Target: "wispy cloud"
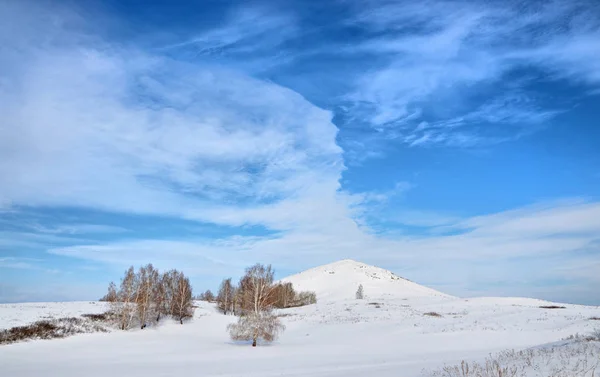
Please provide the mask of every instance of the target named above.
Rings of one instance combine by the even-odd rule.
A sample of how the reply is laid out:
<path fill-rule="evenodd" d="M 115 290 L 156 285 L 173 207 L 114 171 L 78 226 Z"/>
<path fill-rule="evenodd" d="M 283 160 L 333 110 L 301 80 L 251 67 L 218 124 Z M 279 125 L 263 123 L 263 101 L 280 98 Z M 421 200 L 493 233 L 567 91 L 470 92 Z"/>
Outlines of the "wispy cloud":
<path fill-rule="evenodd" d="M 342 142 L 348 158 L 359 161 L 378 154 L 379 145 L 364 146 L 388 139 L 414 146 L 443 145 L 466 147 L 503 142 L 528 135 L 547 126 L 555 116 L 569 109 L 568 105 L 552 103 L 533 94 L 532 77 L 549 83 L 565 81 L 593 89 L 600 84 L 600 68 L 595 57 L 599 53 L 596 41 L 600 35 L 600 11 L 598 6 L 587 0 L 524 3 L 519 1 L 487 2 L 431 0 L 425 2 L 379 1 L 343 3 L 343 17 L 332 17 L 323 33 L 315 33 L 313 23 L 301 12 L 268 10 L 258 7 L 241 7 L 213 29 L 203 31 L 196 37 L 176 45 L 196 52 L 205 58 L 278 81 L 345 117 L 337 122 L 342 128 Z M 357 127 L 371 129 L 371 140 L 352 140 L 351 133 Z M 426 130 L 415 129 L 422 123 L 435 125 Z"/>
<path fill-rule="evenodd" d="M 105 233 L 110 234 L 127 232 L 128 230 L 122 227 L 116 226 L 97 224 L 73 224 L 54 226 L 49 227 L 37 224 L 32 224 L 31 229 L 37 232 L 55 234 L 100 234 Z"/>
<path fill-rule="evenodd" d="M 477 110 L 466 110 L 461 101 L 470 97 L 474 91 L 484 92 L 492 85 L 502 85 L 506 77 L 523 68 L 534 69 L 558 79 L 565 79 L 599 85 L 600 68 L 593 57 L 598 53 L 598 44 L 594 42 L 600 34 L 600 25 L 597 7 L 586 1 L 554 2 L 529 6 L 515 2 L 489 3 L 439 1 L 422 3 L 372 2 L 368 10 L 360 11 L 354 22 L 374 35 L 356 48 L 349 48 L 350 52 L 371 54 L 380 64 L 367 71 L 356 83 L 356 90 L 347 98 L 355 104 L 355 110 L 375 128 L 392 130 L 385 132 L 412 145 L 434 144 L 467 145 L 504 141 L 528 132 L 535 126 L 543 125 L 563 109 L 546 108 L 536 103 L 525 88 L 503 88 L 508 91 L 504 97 L 482 102 Z M 420 132 L 414 128 L 422 122 L 435 123 L 438 127 Z M 497 132 L 489 132 L 489 125 L 499 125 Z M 517 125 L 517 129 L 510 132 L 501 129 Z M 437 108 L 445 108 L 445 115 L 441 118 Z"/>
<path fill-rule="evenodd" d="M 55 274 L 61 272 L 56 269 L 50 269 L 46 268 L 43 264 L 44 260 L 36 258 L 16 257 L 0 257 L 0 269 L 4 268 L 7 269 L 13 269 L 32 270 Z"/>
<path fill-rule="evenodd" d="M 578 5 L 549 4 L 534 9 L 496 4 L 374 2 L 352 8 L 348 19 L 333 21 L 329 30 L 339 33 L 328 49 L 320 47 L 281 68 L 279 57 L 298 52 L 289 42 L 303 36 L 301 17 L 242 6 L 216 28 L 190 33 L 191 37 L 165 48 L 148 51 L 96 35 L 84 17 L 59 6 L 48 9 L 34 1 L 0 3 L 0 208 L 42 210 L 73 207 L 115 213 L 153 215 L 233 227 L 257 224 L 267 235 L 249 237 L 120 240 L 118 234 L 111 241 L 85 240 L 74 235 L 118 233 L 122 228 L 88 222 L 34 225 L 27 231 L 3 231 L 1 248 L 48 248 L 51 254 L 121 266 L 152 261 L 159 267 L 184 267 L 194 275 L 221 275 L 261 259 L 293 270 L 349 256 L 411 273 L 409 277 L 426 283 L 443 280 L 460 287 L 454 294 L 466 294 L 487 279 L 485 275 L 466 282 L 457 276 L 468 276 L 484 262 L 501 265 L 493 279 L 522 279 L 531 269 L 513 274 L 514 258 L 525 258 L 539 264 L 546 255 L 572 256 L 575 267 L 581 253 L 597 253 L 600 211 L 597 202 L 561 203 L 478 217 L 462 218 L 421 211 L 399 213 L 389 219 L 403 225 L 429 228 L 431 235 L 391 237 L 373 234 L 364 212 L 408 191 L 413 185 L 401 182 L 391 189 L 356 194 L 341 184 L 347 156 L 337 142 L 360 149 L 359 158 L 384 154 L 365 145 L 383 139 L 415 146 L 451 145 L 468 146 L 514 139 L 542 126 L 563 109 L 548 108 L 530 93 L 525 79 L 518 85 L 503 84 L 504 77 L 527 64 L 553 79 L 597 85 L 594 38 L 600 28 L 594 17 L 585 17 Z M 15 268 L 35 266 L 34 262 L 10 257 L 0 261 Z M 341 43 L 349 29 L 360 30 L 357 44 Z M 348 137 L 347 129 L 357 133 L 372 131 L 366 138 Z M 572 52 L 574 58 L 554 56 L 561 48 Z M 337 127 L 333 120 L 342 107 L 345 118 Z M 570 274 L 556 269 L 557 261 L 544 265 L 557 274 Z M 557 20 L 566 27 L 541 32 Z M 319 96 L 303 86 L 309 77 Z M 473 100 L 474 91 L 494 93 Z M 260 78 L 253 77 L 257 65 L 262 67 Z"/>
<path fill-rule="evenodd" d="M 337 128 L 331 123 L 332 114 L 315 106 L 290 90 L 225 69 L 178 63 L 166 57 L 87 38 L 85 29 L 65 29 L 61 26 L 69 23 L 69 15 L 56 8 L 54 17 L 62 21 L 52 23 L 34 17 L 38 13 L 16 7 L 19 14 L 2 12 L 5 18 L 30 17 L 24 25 L 37 25 L 4 41 L 2 71 L 6 72 L 0 88 L 1 105 L 0 172 L 3 199 L 19 205 L 36 206 L 79 206 L 119 212 L 169 215 L 227 225 L 260 224 L 278 228 L 279 219 L 285 228 L 296 222 L 306 222 L 309 215 L 299 216 L 280 212 L 292 208 L 297 212 L 306 212 L 317 202 L 325 202 L 327 207 L 335 207 L 335 194 L 343 165 L 340 148 L 336 145 Z M 52 35 L 53 39 L 36 44 L 34 35 Z"/>
<path fill-rule="evenodd" d="M 229 64 L 254 70 L 265 70 L 272 66 L 283 63 L 289 59 L 285 49 L 280 49 L 281 45 L 298 36 L 300 31 L 295 18 L 292 14 L 274 10 L 264 6 L 248 5 L 233 9 L 216 27 L 198 32 L 189 38 L 164 46 L 160 50 L 174 55 L 196 58 L 206 56 L 213 56 L 228 62 Z"/>
<path fill-rule="evenodd" d="M 484 286 L 500 279 L 514 285 L 503 294 L 515 294 L 524 286 L 517 283 L 527 279 L 529 285 L 544 279 L 559 278 L 583 279 L 589 283 L 590 276 L 582 275 L 576 267 L 566 270 L 562 268 L 567 260 L 571 266 L 579 265 L 600 252 L 600 221 L 600 205 L 596 202 L 568 201 L 551 203 L 483 216 L 461 219 L 430 213 L 418 216 L 408 215 L 404 222 L 412 226 L 451 227 L 454 232 L 423 237 L 409 236 L 386 238 L 365 233 L 358 228 L 341 227 L 336 224 L 317 230 L 291 231 L 268 237 L 235 237 L 224 240 L 207 240 L 177 241 L 149 240 L 110 244 L 102 246 L 84 245 L 55 248 L 50 253 L 90 260 L 118 264 L 140 264 L 150 256 L 159 261 L 168 258 L 170 263 L 189 266 L 202 265 L 209 271 L 211 265 L 221 269 L 225 267 L 241 270 L 244 265 L 255 260 L 268 260 L 281 268 L 295 270 L 348 257 L 355 257 L 365 261 L 388 266 L 412 279 L 431 284 L 457 282 L 452 294 L 469 295 Z M 477 271 L 478 278 L 470 283 L 464 279 L 463 271 Z M 493 266 L 493 272 L 483 273 L 482 265 Z M 532 266 L 540 266 L 539 272 L 532 271 Z"/>

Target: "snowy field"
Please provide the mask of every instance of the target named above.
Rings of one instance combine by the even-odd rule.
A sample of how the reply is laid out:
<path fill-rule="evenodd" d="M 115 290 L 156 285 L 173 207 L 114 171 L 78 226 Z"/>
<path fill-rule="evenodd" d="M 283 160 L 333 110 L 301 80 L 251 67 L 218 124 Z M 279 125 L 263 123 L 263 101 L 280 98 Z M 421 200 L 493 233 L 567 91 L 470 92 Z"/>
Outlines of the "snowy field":
<path fill-rule="evenodd" d="M 538 307 L 553 304 L 544 301 L 520 298 L 487 298 L 463 299 L 447 296 L 397 277 L 386 271 L 355 263 L 341 262 L 293 276 L 287 279 L 303 289 L 313 284 L 324 298 L 315 305 L 279 311 L 287 328 L 276 343 L 255 348 L 230 341 L 225 327 L 236 318 L 219 314 L 211 304 L 200 303 L 191 322 L 184 325 L 168 323 L 153 329 L 79 335 L 63 339 L 33 341 L 0 346 L 0 362 L 3 376 L 105 376 L 109 374 L 147 377 L 191 374 L 202 376 L 364 376 L 375 372 L 378 377 L 421 376 L 445 364 L 458 364 L 461 360 L 482 361 L 490 354 L 509 349 L 521 350 L 556 342 L 575 333 L 590 334 L 600 323 L 588 318 L 600 315 L 600 308 L 565 304 L 566 309 L 543 309 Z M 12 304 L 0 305 L 0 327 L 6 328 L 50 316 L 74 316 L 104 310 L 101 303 L 80 302 L 76 303 Z M 588 342 L 574 347 L 585 347 L 587 366 L 600 360 L 598 342 Z M 360 301 L 353 298 L 357 282 L 364 285 L 366 298 Z M 545 358 L 553 362 L 559 359 L 549 352 Z M 425 315 L 434 312 L 441 316 Z"/>
<path fill-rule="evenodd" d="M 56 318 L 73 317 L 77 317 L 83 314 L 97 314 L 105 312 L 108 309 L 106 303 L 98 302 L 49 302 L 43 303 L 38 302 L 34 303 L 0 304 L 0 330 L 29 324 L 36 321 Z"/>

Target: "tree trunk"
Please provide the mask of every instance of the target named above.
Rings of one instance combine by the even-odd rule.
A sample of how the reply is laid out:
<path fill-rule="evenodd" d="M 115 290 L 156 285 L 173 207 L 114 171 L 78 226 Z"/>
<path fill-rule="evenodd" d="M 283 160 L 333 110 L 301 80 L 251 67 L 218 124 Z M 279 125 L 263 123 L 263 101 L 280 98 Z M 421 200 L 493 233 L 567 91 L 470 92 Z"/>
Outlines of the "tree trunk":
<path fill-rule="evenodd" d="M 252 347 L 256 347 L 257 343 L 257 341 L 255 337 L 253 340 Z"/>

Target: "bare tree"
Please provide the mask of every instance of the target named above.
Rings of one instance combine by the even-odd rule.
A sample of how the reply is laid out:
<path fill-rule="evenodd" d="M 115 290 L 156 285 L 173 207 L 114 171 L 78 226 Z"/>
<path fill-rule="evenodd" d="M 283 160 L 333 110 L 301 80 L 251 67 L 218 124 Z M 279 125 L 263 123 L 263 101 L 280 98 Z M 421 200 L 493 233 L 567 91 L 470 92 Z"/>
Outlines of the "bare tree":
<path fill-rule="evenodd" d="M 273 305 L 277 308 L 286 308 L 291 307 L 296 305 L 296 299 L 297 301 L 296 293 L 293 287 L 292 283 L 286 282 L 288 283 L 279 283 L 275 285 L 272 289 Z"/>
<path fill-rule="evenodd" d="M 127 330 L 136 322 L 143 330 L 154 319 L 158 322 L 162 316 L 170 316 L 176 318 L 182 323 L 184 318 L 193 317 L 192 294 L 192 288 L 188 278 L 183 273 L 176 270 L 171 270 L 161 275 L 152 265 L 151 263 L 140 268 L 136 273 L 132 266 L 126 271 L 118 291 L 114 283 L 109 284 L 109 293 L 103 298 L 110 302 L 110 309 L 115 315 L 119 328 Z"/>
<path fill-rule="evenodd" d="M 138 274 L 138 288 L 139 292 L 136 303 L 137 313 L 141 328 L 144 329 L 147 325 L 148 318 L 154 316 L 154 310 L 157 308 L 153 301 L 156 288 L 159 279 L 157 270 L 155 270 L 151 263 L 145 266 L 140 268 Z"/>
<path fill-rule="evenodd" d="M 115 283 L 110 281 L 107 294 L 100 299 L 100 301 L 102 301 L 112 303 L 116 302 L 118 299 L 117 289 Z"/>
<path fill-rule="evenodd" d="M 188 318 L 193 316 L 192 297 L 192 288 L 188 278 L 184 276 L 184 274 L 176 271 L 175 285 L 175 289 L 173 293 L 172 315 L 177 318 L 183 325 L 183 319 Z"/>
<path fill-rule="evenodd" d="M 208 289 L 202 294 L 203 300 L 209 302 L 213 302 L 215 301 L 215 297 L 214 295 L 210 289 Z"/>
<path fill-rule="evenodd" d="M 234 288 L 231 281 L 231 277 L 223 280 L 220 286 L 216 300 L 218 308 L 226 315 L 230 311 L 232 311 L 234 291 Z"/>
<path fill-rule="evenodd" d="M 122 278 L 120 288 L 118 294 L 117 301 L 111 303 L 111 309 L 117 316 L 119 323 L 119 327 L 123 330 L 128 329 L 131 325 L 135 316 L 135 303 L 137 302 L 139 293 L 138 284 L 138 280 L 133 267 L 130 267 L 126 272 L 124 277 Z"/>
<path fill-rule="evenodd" d="M 252 346 L 256 347 L 258 339 L 261 339 L 268 342 L 274 341 L 279 334 L 286 328 L 270 310 L 256 312 L 258 313 L 253 312 L 243 316 L 239 317 L 238 322 L 233 324 L 228 325 L 228 329 L 233 340 L 252 340 Z"/>
<path fill-rule="evenodd" d="M 243 292 L 242 291 L 241 286 L 236 286 L 234 288 L 232 304 L 232 313 L 235 315 L 239 315 L 241 312 L 241 304 L 243 296 Z"/>
<path fill-rule="evenodd" d="M 154 284 L 152 291 L 152 300 L 154 305 L 154 309 L 156 317 L 156 322 L 160 322 L 161 315 L 168 315 L 169 313 L 167 306 L 167 288 L 165 278 L 166 274 L 159 274 L 157 270 L 155 286 Z"/>
<path fill-rule="evenodd" d="M 362 284 L 360 284 L 356 292 L 356 299 L 363 299 L 364 297 L 364 293 Z"/>
<path fill-rule="evenodd" d="M 270 309 L 273 305 L 274 299 L 272 295 L 273 288 L 274 272 L 271 267 L 271 265 L 265 266 L 260 264 L 256 264 L 246 270 L 246 274 L 249 284 L 247 288 L 249 291 L 247 295 L 250 300 L 251 308 L 252 311 L 257 314 L 263 311 Z"/>
<path fill-rule="evenodd" d="M 240 280 L 237 287 L 236 292 L 235 300 L 236 304 L 236 315 L 242 315 L 249 312 L 253 310 L 252 297 L 252 285 L 250 279 L 248 275 L 244 275 Z"/>
<path fill-rule="evenodd" d="M 177 282 L 179 274 L 177 270 L 173 269 L 163 274 L 162 281 L 164 292 L 164 302 L 162 310 L 163 315 L 167 316 L 172 315 L 175 311 L 175 305 L 176 301 L 175 297 L 175 293 L 177 289 Z"/>

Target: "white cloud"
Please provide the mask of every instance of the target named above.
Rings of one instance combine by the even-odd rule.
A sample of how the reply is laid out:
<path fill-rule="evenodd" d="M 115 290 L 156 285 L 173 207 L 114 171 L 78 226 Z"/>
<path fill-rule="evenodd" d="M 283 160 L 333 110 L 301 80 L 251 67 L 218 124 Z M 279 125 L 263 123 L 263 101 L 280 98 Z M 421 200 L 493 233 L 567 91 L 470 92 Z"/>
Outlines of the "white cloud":
<path fill-rule="evenodd" d="M 231 11 L 218 27 L 212 28 L 184 41 L 168 45 L 163 49 L 191 48 L 199 54 L 212 54 L 221 52 L 225 50 L 230 53 L 248 53 L 277 47 L 281 43 L 297 34 L 298 30 L 294 18 L 289 14 L 285 14 L 256 6 L 244 6 Z"/>
<path fill-rule="evenodd" d="M 58 270 L 45 268 L 43 265 L 43 260 L 38 258 L 16 257 L 0 257 L 0 269 L 11 269 L 28 270 L 32 270 L 39 271 L 47 273 L 55 274 L 61 272 Z"/>
<path fill-rule="evenodd" d="M 53 244 L 50 253 L 118 265 L 138 265 L 152 260 L 159 268 L 179 267 L 198 275 L 223 275 L 257 261 L 271 262 L 281 268 L 294 270 L 343 258 L 355 258 L 405 271 L 415 271 L 412 279 L 426 283 L 442 277 L 460 279 L 450 268 L 477 262 L 504 263 L 515 257 L 541 258 L 546 255 L 578 253 L 582 250 L 597 251 L 600 211 L 597 203 L 557 204 L 542 210 L 528 209 L 457 221 L 432 215 L 405 215 L 404 224 L 445 225 L 461 234 L 426 237 L 381 238 L 357 224 L 367 202 L 381 201 L 410 188 L 402 183 L 391 192 L 349 194 L 339 189 L 344 165 L 331 112 L 318 108 L 293 91 L 232 71 L 199 64 L 193 65 L 90 37 L 83 20 L 59 9 L 41 10 L 35 2 L 0 4 L 0 138 L 0 203 L 37 208 L 80 207 L 115 212 L 158 215 L 235 226 L 257 223 L 277 233 L 268 236 L 219 239 L 116 241 L 101 245 L 51 234 L 6 233 L 0 246 L 39 246 L 41 241 Z M 407 47 L 430 59 L 421 65 L 410 59 L 397 61 L 362 81 L 364 100 L 377 106 L 376 124 L 387 122 L 393 112 L 417 120 L 420 109 L 411 105 L 443 87 L 485 80 L 502 70 L 495 58 L 463 49 L 473 31 L 482 26 L 480 13 L 467 13 L 454 23 L 443 17 L 431 32 L 435 40 L 379 41 L 380 46 L 364 46 L 405 56 Z M 448 134 L 427 134 L 421 143 L 447 141 Z M 456 142 L 468 143 L 474 135 L 454 134 Z M 242 37 L 234 35 L 219 48 L 235 44 Z M 74 232 L 106 231 L 84 225 Z M 501 269 L 512 279 L 510 268 Z"/>
<path fill-rule="evenodd" d="M 425 237 L 409 236 L 386 238 L 366 233 L 356 226 L 333 224 L 323 228 L 284 232 L 278 235 L 262 237 L 235 237 L 223 240 L 201 240 L 171 241 L 153 240 L 122 242 L 100 246 L 71 246 L 52 249 L 51 253 L 96 261 L 126 265 L 143 263 L 150 256 L 159 262 L 165 258 L 180 266 L 204 266 L 202 272 L 210 275 L 211 265 L 219 271 L 229 269 L 240 271 L 246 265 L 259 261 L 272 263 L 279 268 L 295 271 L 344 258 L 354 258 L 393 269 L 417 282 L 449 287 L 451 294 L 469 295 L 497 281 L 505 281 L 506 287 L 503 294 L 518 294 L 520 288 L 524 293 L 531 285 L 546 279 L 569 278 L 589 282 L 590 276 L 583 274 L 578 267 L 600 252 L 600 205 L 596 202 L 557 202 L 461 220 L 454 219 L 453 233 L 432 234 Z M 405 222 L 446 227 L 451 218 L 429 214 L 424 217 L 420 215 Z M 566 271 L 564 265 L 574 266 Z"/>
<path fill-rule="evenodd" d="M 4 40 L 0 82 L 0 198 L 18 206 L 74 206 L 121 212 L 168 215 L 228 225 L 261 224 L 277 229 L 289 227 L 299 222 L 312 223 L 310 212 L 317 206 L 331 209 L 333 219 L 343 215 L 344 207 L 337 204 L 336 192 L 343 165 L 341 150 L 336 144 L 337 129 L 331 122 L 332 114 L 314 106 L 290 90 L 231 71 L 208 66 L 183 64 L 163 57 L 88 38 L 85 29 L 62 28 L 70 22 L 70 13 L 54 8 L 53 18 L 59 22 L 50 22 L 24 5 L 2 13 L 5 19 L 29 17 L 23 30 Z M 52 37 L 46 40 L 35 38 L 42 35 Z"/>
<path fill-rule="evenodd" d="M 538 6 L 511 2 L 489 3 L 431 1 L 427 2 L 375 2 L 361 10 L 352 22 L 373 35 L 368 40 L 356 47 L 346 48 L 347 53 L 370 53 L 375 65 L 357 80 L 355 91 L 347 97 L 355 103 L 354 111 L 385 135 L 412 145 L 446 144 L 456 146 L 471 146 L 475 144 L 506 141 L 532 131 L 531 125 L 542 125 L 564 109 L 546 109 L 540 106 L 520 88 L 502 88 L 507 94 L 506 98 L 483 102 L 478 110 L 464 110 L 462 102 L 492 85 L 505 85 L 505 76 L 519 68 L 536 69 L 554 77 L 596 86 L 600 83 L 600 68 L 595 57 L 600 53 L 597 41 L 600 37 L 600 24 L 597 10 L 584 1 L 562 2 L 554 1 Z M 441 120 L 435 129 L 415 130 L 424 110 L 437 112 Z M 518 126 L 516 130 L 489 132 L 489 124 L 496 124 L 506 129 Z"/>
<path fill-rule="evenodd" d="M 44 233 L 61 234 L 88 234 L 117 233 L 122 233 L 128 231 L 126 228 L 115 226 L 99 224 L 72 224 L 47 227 L 42 225 L 32 224 L 32 229 L 38 232 Z"/>

